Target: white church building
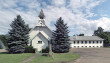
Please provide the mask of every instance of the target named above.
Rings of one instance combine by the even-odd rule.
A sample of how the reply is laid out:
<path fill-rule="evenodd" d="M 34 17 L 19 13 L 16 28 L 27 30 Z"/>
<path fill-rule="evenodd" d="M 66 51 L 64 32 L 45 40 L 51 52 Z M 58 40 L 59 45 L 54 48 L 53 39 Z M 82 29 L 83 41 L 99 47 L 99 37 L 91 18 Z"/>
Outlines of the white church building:
<path fill-rule="evenodd" d="M 37 49 L 37 51 L 40 51 L 48 46 L 48 44 L 52 37 L 52 31 L 47 27 L 45 23 L 45 18 L 44 20 L 45 17 L 42 9 L 41 11 L 38 17 L 39 17 L 39 20 L 36 26 L 33 27 L 29 33 L 30 38 L 29 41 L 29 45 L 30 45 Z M 73 48 L 84 48 L 99 47 L 103 47 L 103 39 L 96 36 L 71 36 L 70 39 L 70 47 Z"/>
<path fill-rule="evenodd" d="M 30 40 L 29 45 L 30 45 L 37 49 L 39 51 L 43 50 L 42 49 L 47 47 L 48 46 L 48 42 L 49 42 L 52 36 L 52 32 L 45 24 L 45 18 L 44 20 L 45 17 L 42 10 L 41 11 L 39 15 L 39 20 L 36 26 L 29 32 L 30 39 L 29 42 Z"/>

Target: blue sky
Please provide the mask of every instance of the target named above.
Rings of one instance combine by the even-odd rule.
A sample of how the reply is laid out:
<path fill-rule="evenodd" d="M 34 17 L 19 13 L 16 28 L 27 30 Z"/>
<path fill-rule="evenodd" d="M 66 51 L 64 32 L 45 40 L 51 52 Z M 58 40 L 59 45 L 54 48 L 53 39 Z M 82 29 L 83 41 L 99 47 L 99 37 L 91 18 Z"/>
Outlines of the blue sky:
<path fill-rule="evenodd" d="M 93 20 L 98 19 L 102 17 L 106 17 L 110 18 L 110 11 L 109 13 L 110 9 L 110 1 L 108 0 L 103 1 L 105 2 L 99 3 L 101 4 L 95 7 L 91 10 L 92 12 L 97 14 L 98 15 L 90 18 L 91 19 L 95 19 Z"/>
<path fill-rule="evenodd" d="M 46 16 L 45 21 L 46 25 L 52 30 L 54 30 L 55 29 L 54 24 L 59 17 L 62 17 L 65 23 L 67 23 L 69 27 L 70 32 L 69 35 L 71 35 L 83 33 L 86 35 L 92 35 L 94 30 L 96 30 L 99 26 L 103 28 L 104 28 L 105 31 L 110 31 L 110 1 L 108 0 L 0 0 L 0 34 L 7 34 L 10 28 L 10 25 L 11 23 L 18 14 L 20 14 L 25 22 L 32 28 L 33 27 L 36 25 L 39 19 L 38 16 L 41 9 L 43 9 L 45 16 Z"/>

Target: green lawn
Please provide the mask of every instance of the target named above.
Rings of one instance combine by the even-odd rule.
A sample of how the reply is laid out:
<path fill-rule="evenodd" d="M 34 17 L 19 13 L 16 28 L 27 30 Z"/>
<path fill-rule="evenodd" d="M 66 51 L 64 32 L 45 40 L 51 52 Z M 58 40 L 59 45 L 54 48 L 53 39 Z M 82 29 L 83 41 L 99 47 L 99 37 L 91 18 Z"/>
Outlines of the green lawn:
<path fill-rule="evenodd" d="M 60 62 L 64 61 L 62 62 L 68 61 L 72 61 L 80 57 L 78 56 L 80 55 L 74 54 L 71 52 L 68 53 L 64 53 L 58 54 L 54 53 L 54 59 L 51 58 L 51 57 L 39 55 L 40 56 L 37 56 L 29 62 L 27 63 L 50 63 L 56 62 Z M 30 53 L 16 54 L 12 54 L 0 53 L 0 63 L 22 63 L 22 61 L 32 56 L 33 54 L 34 56 L 34 53 Z"/>
<path fill-rule="evenodd" d="M 25 59 L 26 59 L 31 56 L 35 54 L 31 53 L 27 53 L 19 54 L 10 54 L 0 53 L 0 63 L 20 63 Z"/>
<path fill-rule="evenodd" d="M 80 57 L 79 56 L 78 54 L 74 54 L 71 52 L 68 53 L 56 54 L 54 54 L 54 59 L 51 58 L 47 56 L 42 56 L 40 55 L 33 59 L 32 61 L 28 62 L 29 63 L 48 63 L 59 62 L 72 61 Z"/>

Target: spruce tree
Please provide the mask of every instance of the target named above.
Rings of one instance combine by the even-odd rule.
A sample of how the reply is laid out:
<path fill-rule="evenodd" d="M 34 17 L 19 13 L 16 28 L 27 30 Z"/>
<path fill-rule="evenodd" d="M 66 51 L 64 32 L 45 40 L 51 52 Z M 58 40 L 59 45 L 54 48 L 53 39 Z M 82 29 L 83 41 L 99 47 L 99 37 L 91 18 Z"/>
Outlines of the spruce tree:
<path fill-rule="evenodd" d="M 11 28 L 9 31 L 9 37 L 8 42 L 8 46 L 9 50 L 8 48 L 9 52 L 10 53 L 23 53 L 25 49 L 26 45 L 27 47 L 29 37 L 28 32 L 29 34 L 29 28 L 27 24 L 25 24 L 24 19 L 23 21 L 20 15 L 18 15 L 17 18 L 14 19 L 14 21 L 12 21 L 11 26 L 10 24 Z"/>
<path fill-rule="evenodd" d="M 56 26 L 56 30 L 53 32 L 53 36 L 52 47 L 53 52 L 58 53 L 62 53 L 69 52 L 70 45 L 69 40 L 68 32 L 69 34 L 69 32 L 67 24 L 64 24 L 64 22 L 61 17 L 57 20 L 57 21 L 55 25 Z"/>

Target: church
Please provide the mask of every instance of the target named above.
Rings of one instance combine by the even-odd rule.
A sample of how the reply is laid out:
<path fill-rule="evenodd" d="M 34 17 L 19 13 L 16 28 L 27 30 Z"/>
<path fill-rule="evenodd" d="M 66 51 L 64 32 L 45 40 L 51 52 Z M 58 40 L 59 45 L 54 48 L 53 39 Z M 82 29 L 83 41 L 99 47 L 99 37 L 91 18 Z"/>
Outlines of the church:
<path fill-rule="evenodd" d="M 43 12 L 43 10 L 41 10 L 41 11 L 38 17 L 39 17 L 39 20 L 36 26 L 34 28 L 33 27 L 29 33 L 30 38 L 29 41 L 29 45 L 30 45 L 37 49 L 37 51 L 40 51 L 48 46 L 48 43 L 51 39 L 52 35 L 52 31 L 47 27 L 45 23 L 45 18 L 44 20 L 45 16 Z"/>
<path fill-rule="evenodd" d="M 43 12 L 43 10 L 41 10 L 39 16 L 38 15 L 39 19 L 39 20 L 37 24 L 37 25 L 32 28 L 29 33 L 30 38 L 29 41 L 29 45 L 30 45 L 37 49 L 37 51 L 40 51 L 45 48 L 49 45 L 49 41 L 51 40 L 52 36 L 52 31 L 46 26 L 45 21 L 45 16 Z M 69 37 L 70 39 L 69 43 L 70 41 L 70 47 L 73 48 L 98 48 L 103 47 L 103 40 L 105 40 L 101 38 L 96 36 L 71 36 Z"/>

